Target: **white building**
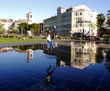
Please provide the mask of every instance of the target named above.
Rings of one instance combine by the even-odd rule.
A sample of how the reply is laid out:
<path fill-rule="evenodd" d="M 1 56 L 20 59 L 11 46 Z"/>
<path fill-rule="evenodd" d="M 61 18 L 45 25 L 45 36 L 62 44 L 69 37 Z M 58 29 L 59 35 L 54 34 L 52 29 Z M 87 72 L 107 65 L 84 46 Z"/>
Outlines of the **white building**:
<path fill-rule="evenodd" d="M 21 23 L 25 23 L 32 24 L 33 22 L 33 15 L 31 10 L 30 12 L 26 14 L 26 19 L 22 19 L 16 20 L 13 24 L 13 28 L 16 29 L 17 29 L 18 25 Z"/>
<path fill-rule="evenodd" d="M 9 19 L 0 19 L 0 23 L 3 24 L 3 28 L 6 30 L 10 29 L 10 27 L 14 21 Z"/>
<path fill-rule="evenodd" d="M 21 19 L 14 21 L 10 19 L 0 19 L 0 23 L 3 24 L 3 28 L 6 30 L 11 29 L 9 28 L 13 29 L 17 29 L 18 25 L 21 23 L 25 23 L 25 22 L 29 24 L 32 24 L 33 22 L 33 15 L 31 11 L 30 12 L 26 14 L 26 19 Z"/>
<path fill-rule="evenodd" d="M 87 35 L 92 35 L 93 33 L 95 37 L 97 34 L 97 29 L 92 30 L 89 26 L 92 22 L 92 24 L 96 24 L 96 18 L 98 13 L 95 11 L 97 10 L 93 11 L 86 6 L 85 5 L 81 5 L 79 6 L 67 8 L 58 7 L 57 10 L 57 15 L 55 16 L 44 20 L 44 29 L 46 25 L 47 26 L 49 26 L 47 27 L 51 29 L 55 24 L 56 28 L 56 31 L 58 35 L 68 35 L 66 36 L 70 35 L 70 30 L 72 34 L 77 33 L 83 33 Z"/>

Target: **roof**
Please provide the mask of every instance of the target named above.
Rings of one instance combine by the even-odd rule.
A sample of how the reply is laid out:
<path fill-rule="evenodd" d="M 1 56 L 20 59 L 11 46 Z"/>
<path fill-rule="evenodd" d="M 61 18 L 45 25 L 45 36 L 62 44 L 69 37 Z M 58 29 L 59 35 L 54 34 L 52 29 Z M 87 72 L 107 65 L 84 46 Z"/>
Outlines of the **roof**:
<path fill-rule="evenodd" d="M 13 23 L 13 21 L 8 19 L 0 19 L 1 22 L 4 22 Z"/>
<path fill-rule="evenodd" d="M 85 11 L 85 9 L 78 9 L 80 10 L 75 10 L 78 11 Z"/>
<path fill-rule="evenodd" d="M 75 10 L 87 10 L 89 11 L 92 10 L 85 5 L 82 5 L 78 6 L 72 8 Z"/>

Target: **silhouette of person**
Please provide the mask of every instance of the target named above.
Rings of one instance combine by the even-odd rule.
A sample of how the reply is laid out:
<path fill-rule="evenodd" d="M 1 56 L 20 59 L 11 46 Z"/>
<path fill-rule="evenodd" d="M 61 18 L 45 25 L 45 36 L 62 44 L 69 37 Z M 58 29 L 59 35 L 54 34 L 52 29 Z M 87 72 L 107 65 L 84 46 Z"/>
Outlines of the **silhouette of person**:
<path fill-rule="evenodd" d="M 53 84 L 52 77 L 53 72 L 56 70 L 57 66 L 55 68 L 51 69 L 52 68 L 50 64 L 49 68 L 47 68 L 47 76 L 45 82 L 46 86 L 47 84 L 48 86 Z"/>

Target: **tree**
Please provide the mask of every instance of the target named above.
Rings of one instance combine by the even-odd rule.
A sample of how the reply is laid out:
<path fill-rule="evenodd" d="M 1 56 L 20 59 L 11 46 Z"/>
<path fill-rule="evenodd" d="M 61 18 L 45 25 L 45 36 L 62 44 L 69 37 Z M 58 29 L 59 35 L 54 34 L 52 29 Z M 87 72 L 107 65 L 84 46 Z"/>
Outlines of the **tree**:
<path fill-rule="evenodd" d="M 110 10 L 108 10 L 107 18 L 107 22 L 106 22 L 110 27 Z"/>
<path fill-rule="evenodd" d="M 3 29 L 3 24 L 0 23 L 0 30 Z"/>
<path fill-rule="evenodd" d="M 6 31 L 3 27 L 4 25 L 0 23 L 0 34 L 5 34 L 6 32 Z"/>
<path fill-rule="evenodd" d="M 39 24 L 32 23 L 34 24 L 29 25 L 31 32 L 35 35 L 39 35 Z"/>
<path fill-rule="evenodd" d="M 110 10 L 108 10 L 108 12 L 107 16 L 110 16 Z"/>
<path fill-rule="evenodd" d="M 19 23 L 18 30 L 19 28 L 19 33 L 22 34 L 27 34 L 27 32 L 29 29 L 29 24 L 27 23 L 21 23 L 20 25 Z"/>
<path fill-rule="evenodd" d="M 95 28 L 96 30 L 96 24 L 90 23 L 89 26 L 90 27 L 92 31 L 91 32 L 93 38 L 93 32 Z"/>
<path fill-rule="evenodd" d="M 100 13 L 102 14 L 98 14 L 97 17 L 97 25 L 98 29 L 97 33 L 98 31 L 98 35 L 99 37 L 99 32 L 101 28 L 102 27 L 105 20 L 105 18 L 104 14 Z"/>
<path fill-rule="evenodd" d="M 102 64 L 103 60 L 102 49 L 97 49 L 96 60 L 96 62 L 100 64 L 101 62 Z"/>
<path fill-rule="evenodd" d="M 110 16 L 109 16 L 106 23 L 110 26 Z"/>

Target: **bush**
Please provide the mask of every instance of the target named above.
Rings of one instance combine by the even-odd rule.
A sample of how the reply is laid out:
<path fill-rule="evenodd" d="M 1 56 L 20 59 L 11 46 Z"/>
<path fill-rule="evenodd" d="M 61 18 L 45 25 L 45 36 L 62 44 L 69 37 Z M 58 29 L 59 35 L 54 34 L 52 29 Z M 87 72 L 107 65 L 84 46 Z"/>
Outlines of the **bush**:
<path fill-rule="evenodd" d="M 70 39 L 70 37 L 60 36 L 58 36 L 54 39 Z"/>
<path fill-rule="evenodd" d="M 0 34 L 5 34 L 6 30 L 4 29 L 0 29 Z"/>
<path fill-rule="evenodd" d="M 108 41 L 110 39 L 108 37 L 104 37 L 103 39 L 104 41 Z"/>
<path fill-rule="evenodd" d="M 19 30 L 14 30 L 16 29 L 12 30 L 11 29 L 10 33 L 17 34 L 19 33 Z"/>

